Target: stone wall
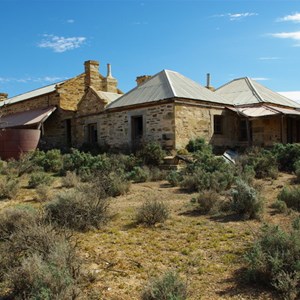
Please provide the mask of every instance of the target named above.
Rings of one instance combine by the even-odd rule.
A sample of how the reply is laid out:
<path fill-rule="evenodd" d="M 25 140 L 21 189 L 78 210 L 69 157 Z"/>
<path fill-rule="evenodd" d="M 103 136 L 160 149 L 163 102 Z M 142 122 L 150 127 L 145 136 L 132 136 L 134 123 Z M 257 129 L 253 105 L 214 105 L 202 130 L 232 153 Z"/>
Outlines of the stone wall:
<path fill-rule="evenodd" d="M 235 121 L 234 116 L 229 113 L 221 106 L 208 106 L 200 105 L 194 102 L 176 103 L 175 110 L 175 129 L 176 141 L 175 148 L 180 149 L 185 148 L 189 140 L 201 137 L 211 144 L 218 146 L 230 146 L 235 138 Z M 214 115 L 222 116 L 222 132 L 217 134 L 214 133 Z"/>
<path fill-rule="evenodd" d="M 99 115 L 99 140 L 100 144 L 109 146 L 115 148 L 132 148 L 132 119 L 138 116 L 142 116 L 143 120 L 143 142 L 152 141 L 156 141 L 161 143 L 164 148 L 170 149 L 174 148 L 175 142 L 175 131 L 174 108 L 174 103 L 168 103 L 166 104 L 159 104 L 147 107 L 148 108 L 137 108 L 127 109 L 123 111 L 107 111 Z"/>

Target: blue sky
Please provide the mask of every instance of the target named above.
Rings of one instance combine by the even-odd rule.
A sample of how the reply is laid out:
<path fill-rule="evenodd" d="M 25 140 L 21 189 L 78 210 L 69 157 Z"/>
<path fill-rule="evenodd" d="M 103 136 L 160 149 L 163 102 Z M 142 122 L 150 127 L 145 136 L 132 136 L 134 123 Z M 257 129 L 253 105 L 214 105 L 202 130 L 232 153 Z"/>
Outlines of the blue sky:
<path fill-rule="evenodd" d="M 156 74 L 163 69 L 174 70 L 204 85 L 206 80 L 206 73 L 211 73 L 211 85 L 218 87 L 235 78 L 246 76 L 253 78 L 275 91 L 300 91 L 300 0 L 206 0 L 167 0 L 163 1 L 149 0 L 136 1 L 132 0 L 115 1 L 93 0 L 0 0 L 0 34 L 1 38 L 0 77 L 0 92 L 6 92 L 12 96 L 72 77 L 83 72 L 83 61 L 91 59 L 100 61 L 100 72 L 106 76 L 106 64 L 111 63 L 113 76 L 118 79 L 120 89 L 126 92 L 135 87 L 135 76 Z"/>

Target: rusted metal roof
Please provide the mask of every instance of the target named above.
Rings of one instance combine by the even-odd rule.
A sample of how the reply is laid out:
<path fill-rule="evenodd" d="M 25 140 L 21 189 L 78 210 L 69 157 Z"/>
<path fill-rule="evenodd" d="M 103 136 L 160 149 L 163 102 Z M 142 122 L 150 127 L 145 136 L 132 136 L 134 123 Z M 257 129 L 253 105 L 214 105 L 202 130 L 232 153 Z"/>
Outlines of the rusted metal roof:
<path fill-rule="evenodd" d="M 56 109 L 57 108 L 52 106 L 46 108 L 30 110 L 12 114 L 1 117 L 0 115 L 0 128 L 2 129 L 6 128 L 25 127 L 23 128 L 36 126 L 37 127 L 47 119 Z"/>
<path fill-rule="evenodd" d="M 217 89 L 215 93 L 226 98 L 231 101 L 233 105 L 244 105 L 262 103 L 268 103 L 291 107 L 296 108 L 300 108 L 300 104 L 277 93 L 271 90 L 252 79 L 246 77 L 233 80 Z"/>
<path fill-rule="evenodd" d="M 61 84 L 65 82 L 66 81 L 61 81 L 63 82 L 60 82 L 43 87 L 26 93 L 12 97 L 0 102 L 0 107 L 11 104 L 27 100 L 28 99 L 36 97 L 53 92 L 56 90 L 56 86 Z"/>
<path fill-rule="evenodd" d="M 135 105 L 145 103 L 174 98 L 181 98 L 204 101 L 228 105 L 233 104 L 221 96 L 213 92 L 190 79 L 177 72 L 168 70 L 164 70 L 151 77 L 151 78 L 122 96 L 118 99 L 107 106 L 107 109 Z"/>
<path fill-rule="evenodd" d="M 281 115 L 281 114 L 285 115 L 289 115 L 300 116 L 300 112 L 296 110 L 278 107 L 267 105 L 261 105 L 263 106 L 255 107 L 225 107 L 228 109 L 235 112 L 240 115 L 245 117 L 254 118 L 269 116 L 276 115 Z"/>

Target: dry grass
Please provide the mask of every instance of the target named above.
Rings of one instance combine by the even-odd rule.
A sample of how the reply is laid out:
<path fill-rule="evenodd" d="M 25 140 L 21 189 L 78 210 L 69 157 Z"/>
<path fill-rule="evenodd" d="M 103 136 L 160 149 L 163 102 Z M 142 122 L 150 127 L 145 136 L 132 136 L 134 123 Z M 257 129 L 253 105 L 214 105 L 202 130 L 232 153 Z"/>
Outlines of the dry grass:
<path fill-rule="evenodd" d="M 91 231 L 84 233 L 77 233 L 81 255 L 84 260 L 82 267 L 88 281 L 85 287 L 87 298 L 94 299 L 125 300 L 139 299 L 141 291 L 150 277 L 158 275 L 170 270 L 176 270 L 182 278 L 187 280 L 190 300 L 207 299 L 277 299 L 275 295 L 261 287 L 255 287 L 251 288 L 239 283 L 243 252 L 248 248 L 258 233 L 262 223 L 256 220 L 243 221 L 228 217 L 213 217 L 196 214 L 189 200 L 197 194 L 184 194 L 177 187 L 171 187 L 165 182 L 144 183 L 132 184 L 129 194 L 112 199 L 111 210 L 114 214 L 110 222 L 104 229 Z M 266 207 L 263 217 L 263 222 L 273 223 L 287 225 L 292 215 L 282 214 L 274 214 L 274 210 L 270 206 L 274 201 L 278 193 L 285 184 L 291 183 L 293 175 L 281 174 L 276 180 L 268 181 L 258 180 L 257 184 L 261 186 L 263 195 L 266 199 Z M 150 196 L 166 203 L 170 209 L 170 218 L 163 224 L 159 224 L 153 228 L 147 228 L 135 224 L 135 213 L 139 206 Z M 34 191 L 26 189 L 24 183 L 15 201 L 0 202 L 0 208 L 22 202 L 29 202 L 36 197 Z M 55 191 L 60 185 L 59 180 L 53 184 Z"/>

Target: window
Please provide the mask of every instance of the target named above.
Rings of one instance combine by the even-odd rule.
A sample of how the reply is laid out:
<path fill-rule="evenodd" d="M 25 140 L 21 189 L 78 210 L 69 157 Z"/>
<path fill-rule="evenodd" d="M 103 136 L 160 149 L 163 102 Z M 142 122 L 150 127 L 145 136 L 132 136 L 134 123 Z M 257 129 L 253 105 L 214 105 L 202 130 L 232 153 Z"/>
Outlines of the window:
<path fill-rule="evenodd" d="M 97 123 L 91 123 L 93 124 L 88 124 L 87 129 L 87 140 L 88 138 L 87 142 L 91 144 L 96 144 L 98 141 L 97 127 Z"/>
<path fill-rule="evenodd" d="M 214 115 L 214 134 L 222 134 L 223 132 L 223 116 L 219 115 Z"/>
<path fill-rule="evenodd" d="M 242 141 L 247 141 L 248 139 L 248 135 L 247 130 L 249 130 L 249 135 L 250 141 L 252 141 L 252 125 L 251 121 L 248 121 L 244 119 L 245 120 L 240 120 L 240 127 L 239 140 Z M 249 129 L 247 127 L 247 121 L 248 123 Z"/>

